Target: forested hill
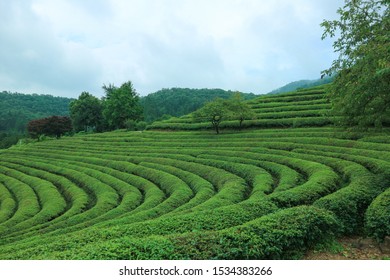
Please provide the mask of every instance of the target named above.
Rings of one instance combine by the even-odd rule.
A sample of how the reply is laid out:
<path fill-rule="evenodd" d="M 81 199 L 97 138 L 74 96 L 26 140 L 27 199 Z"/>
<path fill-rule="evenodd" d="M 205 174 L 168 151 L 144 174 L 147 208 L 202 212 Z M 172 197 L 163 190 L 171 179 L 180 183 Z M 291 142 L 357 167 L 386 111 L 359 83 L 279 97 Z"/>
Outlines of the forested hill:
<path fill-rule="evenodd" d="M 211 101 L 218 97 L 223 98 L 230 98 L 234 93 L 234 91 L 227 91 L 220 89 L 200 89 L 178 88 L 172 88 L 170 89 L 163 89 L 150 94 L 145 97 L 141 98 L 141 103 L 144 109 L 144 113 L 145 121 L 150 122 L 161 118 L 165 115 L 167 115 L 179 117 L 190 113 L 202 107 L 206 102 Z M 242 93 L 243 99 L 252 99 L 256 97 L 256 95 L 252 93 Z"/>
<path fill-rule="evenodd" d="M 69 104 L 73 99 L 48 95 L 13 93 L 6 91 L 0 92 L 0 132 L 13 134 L 25 132 L 26 125 L 30 120 L 55 115 L 59 115 L 64 116 L 69 115 Z M 170 89 L 163 89 L 149 95 L 140 99 L 143 107 L 145 120 L 149 122 L 162 118 L 164 115 L 179 116 L 185 115 L 194 111 L 203 106 L 205 102 L 210 101 L 218 97 L 229 99 L 234 93 L 233 91 L 227 91 L 220 89 L 198 89 L 176 88 Z M 243 93 L 244 99 L 251 99 L 257 96 L 253 94 Z"/>
<path fill-rule="evenodd" d="M 333 76 L 331 77 L 324 77 L 323 79 L 309 80 L 301 80 L 292 82 L 285 85 L 268 93 L 269 94 L 274 94 L 288 92 L 294 91 L 298 89 L 304 89 L 327 84 L 331 83 L 334 79 L 335 77 Z"/>
<path fill-rule="evenodd" d="M 0 132 L 15 133 L 24 133 L 27 123 L 31 120 L 45 117 L 53 115 L 60 115 L 62 116 L 69 115 L 69 103 L 73 100 L 69 98 L 56 97 L 49 95 L 27 94 L 4 92 L 0 92 Z"/>

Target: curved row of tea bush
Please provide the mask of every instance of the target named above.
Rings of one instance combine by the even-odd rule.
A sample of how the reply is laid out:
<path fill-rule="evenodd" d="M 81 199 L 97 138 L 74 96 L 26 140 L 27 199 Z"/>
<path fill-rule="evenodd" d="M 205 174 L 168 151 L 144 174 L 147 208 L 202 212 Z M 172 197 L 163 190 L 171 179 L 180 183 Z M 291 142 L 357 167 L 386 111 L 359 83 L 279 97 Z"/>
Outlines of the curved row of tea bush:
<path fill-rule="evenodd" d="M 62 139 L 58 141 L 45 142 L 8 151 L 2 154 L 2 168 L 6 171 L 11 169 L 27 176 L 35 176 L 55 186 L 69 205 L 65 215 L 71 210 L 72 192 L 66 192 L 65 182 L 71 183 L 86 195 L 92 195 L 84 212 L 61 221 L 61 216 L 50 221 L 5 235 L 1 244 L 3 257 L 18 258 L 23 255 L 30 258 L 75 256 L 85 248 L 93 248 L 94 256 L 102 256 L 101 248 L 108 246 L 113 255 L 108 258 L 117 258 L 121 254 L 113 244 L 121 244 L 125 239 L 136 243 L 149 242 L 159 235 L 167 241 L 177 233 L 185 239 L 197 235 L 201 243 L 208 239 L 200 236 L 217 235 L 221 238 L 243 224 L 265 219 L 274 213 L 285 213 L 282 208 L 293 209 L 295 205 L 313 204 L 317 209 L 324 208 L 337 223 L 337 230 L 331 230 L 324 235 L 357 233 L 364 229 L 364 218 L 371 225 L 367 208 L 374 208 L 386 188 L 374 178 L 379 175 L 385 176 L 382 181 L 387 181 L 386 172 L 389 157 L 388 146 L 378 147 L 376 143 L 362 142 L 331 137 L 335 134 L 325 127 L 324 131 L 316 129 L 306 129 L 271 131 L 255 131 L 222 135 L 217 138 L 213 134 L 184 132 L 172 133 L 157 132 L 129 133 L 121 132 Z M 92 176 L 95 183 L 116 193 L 116 203 L 105 211 L 96 212 L 96 216 L 89 216 L 99 197 L 82 180 L 88 180 Z M 240 250 L 254 240 L 239 240 L 244 243 L 235 255 L 219 247 L 217 254 L 210 249 L 186 257 L 197 258 L 204 256 L 223 258 L 249 257 L 248 253 Z M 141 208 L 150 200 L 146 190 L 138 180 L 143 180 L 160 193 L 152 207 Z M 307 248 L 303 241 L 301 249 L 286 249 L 283 245 L 280 254 L 264 254 L 271 258 L 291 257 Z M 9 194 L 4 197 L 11 197 L 10 187 L 5 187 Z M 371 234 L 379 232 L 370 226 Z M 34 233 L 38 231 L 42 234 L 38 237 Z M 174 244 L 175 250 L 182 250 Z M 259 253 L 252 256 L 263 256 Z"/>
<path fill-rule="evenodd" d="M 355 234 L 367 234 L 380 240 L 389 235 L 390 144 L 386 139 L 390 132 L 350 133 L 331 127 L 304 128 L 245 130 L 238 132 L 225 132 L 219 135 L 203 131 L 187 131 L 167 132 L 155 131 L 133 132 L 120 131 L 71 137 L 19 146 L 0 152 L 0 259 L 39 259 L 43 258 L 68 259 L 216 259 L 297 258 L 308 249 L 335 236 Z M 318 93 L 308 91 L 303 95 L 308 98 Z M 289 98 L 300 93 L 292 93 L 277 98 Z"/>

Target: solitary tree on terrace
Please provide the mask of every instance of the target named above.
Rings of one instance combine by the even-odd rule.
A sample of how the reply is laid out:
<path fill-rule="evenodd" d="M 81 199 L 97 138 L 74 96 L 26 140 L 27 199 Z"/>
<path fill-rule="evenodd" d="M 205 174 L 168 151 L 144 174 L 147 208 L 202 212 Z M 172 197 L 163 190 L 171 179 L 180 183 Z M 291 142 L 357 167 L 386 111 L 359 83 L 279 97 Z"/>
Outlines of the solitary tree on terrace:
<path fill-rule="evenodd" d="M 193 113 L 193 117 L 198 121 L 207 121 L 211 122 L 213 127 L 218 135 L 219 133 L 219 126 L 222 120 L 227 119 L 231 116 L 231 112 L 227 104 L 227 101 L 221 98 L 216 98 L 215 100 L 207 103 L 204 106 Z"/>

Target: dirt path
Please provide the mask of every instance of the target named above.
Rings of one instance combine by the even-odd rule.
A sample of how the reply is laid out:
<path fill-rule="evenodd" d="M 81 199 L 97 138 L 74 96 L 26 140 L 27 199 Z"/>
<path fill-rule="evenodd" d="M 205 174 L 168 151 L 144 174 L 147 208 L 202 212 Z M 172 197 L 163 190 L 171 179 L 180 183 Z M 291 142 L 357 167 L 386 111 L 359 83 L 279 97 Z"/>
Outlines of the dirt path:
<path fill-rule="evenodd" d="M 305 255 L 304 259 L 307 260 L 383 260 L 390 259 L 390 237 L 387 237 L 383 243 L 379 244 L 374 240 L 366 238 L 358 237 L 350 237 L 346 238 L 338 239 L 338 244 L 333 248 L 329 249 L 325 251 L 310 251 Z"/>

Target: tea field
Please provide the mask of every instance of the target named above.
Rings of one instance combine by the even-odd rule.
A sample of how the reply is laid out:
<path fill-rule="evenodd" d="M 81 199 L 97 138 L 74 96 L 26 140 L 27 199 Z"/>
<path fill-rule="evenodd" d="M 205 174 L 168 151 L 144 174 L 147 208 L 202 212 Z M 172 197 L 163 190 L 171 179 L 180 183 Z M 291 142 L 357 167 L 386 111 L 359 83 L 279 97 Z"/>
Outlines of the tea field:
<path fill-rule="evenodd" d="M 249 102 L 259 118 L 243 122 L 248 129 L 238 131 L 225 129 L 217 136 L 206 123 L 195 123 L 189 116 L 156 123 L 143 132 L 116 131 L 98 134 L 79 135 L 18 146 L 0 152 L 0 259 L 286 259 L 299 258 L 309 249 L 336 236 L 368 235 L 380 240 L 390 234 L 390 131 L 384 128 L 381 132 L 351 133 L 331 126 L 335 118 L 328 114 L 330 107 L 323 89 L 314 89 L 286 94 L 260 97 Z M 223 122 L 224 128 L 236 128 L 235 121 Z"/>

